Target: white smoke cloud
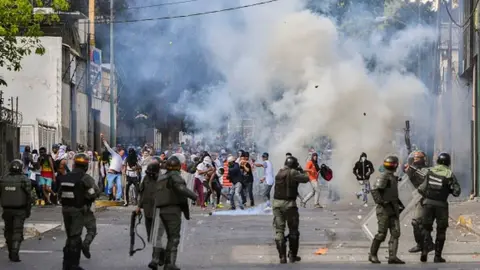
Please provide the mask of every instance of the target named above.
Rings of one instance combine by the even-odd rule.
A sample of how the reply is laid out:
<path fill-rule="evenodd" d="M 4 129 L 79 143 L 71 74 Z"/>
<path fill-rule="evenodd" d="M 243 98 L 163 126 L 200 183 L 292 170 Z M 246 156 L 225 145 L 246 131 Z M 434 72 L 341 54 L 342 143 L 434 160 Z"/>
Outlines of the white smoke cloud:
<path fill-rule="evenodd" d="M 248 107 L 249 117 L 254 117 L 257 122 L 259 145 L 267 147 L 277 168 L 281 166 L 286 152 L 291 152 L 301 158 L 305 156 L 304 145 L 320 135 L 326 135 L 332 138 L 335 146 L 333 158 L 335 181 L 340 184 L 353 183 L 351 169 L 362 151 L 377 165 L 386 154 L 396 152 L 390 142 L 406 120 L 412 116 L 413 100 L 426 92 L 425 86 L 416 77 L 401 73 L 411 50 L 435 39 L 435 34 L 431 29 L 416 27 L 398 34 L 389 45 L 370 39 L 368 43 L 341 36 L 334 22 L 328 18 L 319 16 L 302 9 L 302 1 L 284 1 L 264 7 L 244 11 L 242 15 L 244 26 L 240 32 L 233 24 L 223 23 L 222 16 L 206 18 L 201 22 L 205 24 L 204 32 L 206 37 L 203 44 L 211 54 L 211 60 L 225 77 L 225 83 L 202 97 L 216 105 L 211 107 L 200 106 L 189 114 L 200 124 L 214 119 L 219 120 L 218 115 L 239 115 L 241 103 Z M 388 71 L 372 73 L 367 70 L 363 57 L 367 51 L 376 56 L 379 65 L 389 67 Z M 282 140 L 272 142 L 273 132 L 280 133 Z M 262 129 L 263 126 L 274 126 L 274 130 Z M 221 26 L 211 27 L 215 22 Z M 354 185 L 348 192 L 358 187 Z"/>
<path fill-rule="evenodd" d="M 359 21 L 355 27 L 355 31 L 364 29 L 368 38 L 360 38 L 343 28 L 340 32 L 335 22 L 328 18 L 313 14 L 305 8 L 305 0 L 287 0 L 233 12 L 225 12 L 189 19 L 170 22 L 170 32 L 179 35 L 167 49 L 165 44 L 171 44 L 167 37 L 155 36 L 155 42 L 163 49 L 158 49 L 152 57 L 166 57 L 174 51 L 181 54 L 189 52 L 189 46 L 201 46 L 209 66 L 221 74 L 221 82 L 205 85 L 202 94 L 191 95 L 188 88 L 174 90 L 185 92 L 178 104 L 205 134 L 213 134 L 224 116 L 255 118 L 257 144 L 268 151 L 277 170 L 282 165 L 285 152 L 291 152 L 302 160 L 306 153 L 304 146 L 320 136 L 329 136 L 334 142 L 333 166 L 335 177 L 333 181 L 345 187 L 347 193 L 356 188 L 351 170 L 361 152 L 366 152 L 377 167 L 386 154 L 398 152 L 391 142 L 406 120 L 412 116 L 413 100 L 426 92 L 425 86 L 415 77 L 404 72 L 404 66 L 412 49 L 435 40 L 435 33 L 429 28 L 413 27 L 397 34 L 387 45 L 374 30 L 375 17 Z M 169 15 L 185 14 L 239 5 L 256 3 L 252 0 L 202 2 L 196 5 L 167 7 Z M 200 43 L 193 45 L 179 33 L 191 26 Z M 364 57 L 375 57 L 377 70 L 373 72 L 366 68 Z M 183 70 L 182 76 L 196 76 L 197 70 Z M 144 66 L 146 74 L 150 66 Z M 152 24 L 151 29 L 159 26 Z"/>

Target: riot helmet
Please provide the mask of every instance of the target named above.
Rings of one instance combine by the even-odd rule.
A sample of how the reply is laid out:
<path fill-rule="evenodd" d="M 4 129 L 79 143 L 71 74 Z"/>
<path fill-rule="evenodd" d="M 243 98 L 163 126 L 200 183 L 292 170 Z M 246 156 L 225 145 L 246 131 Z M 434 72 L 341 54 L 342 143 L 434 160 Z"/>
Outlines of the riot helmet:
<path fill-rule="evenodd" d="M 154 177 L 154 178 L 158 175 L 160 171 L 160 164 L 156 161 L 154 161 L 149 164 L 148 165 L 145 172 L 147 176 Z"/>
<path fill-rule="evenodd" d="M 166 167 L 167 171 L 180 171 L 181 169 L 181 163 L 177 156 L 171 156 L 166 162 Z"/>
<path fill-rule="evenodd" d="M 437 164 L 440 165 L 450 166 L 451 164 L 451 158 L 449 154 L 447 153 L 441 153 L 437 158 Z"/>
<path fill-rule="evenodd" d="M 284 165 L 289 168 L 292 169 L 296 169 L 300 166 L 299 165 L 297 158 L 296 158 L 292 156 L 288 157 L 287 158 Z"/>
<path fill-rule="evenodd" d="M 398 157 L 394 156 L 387 156 L 384 160 L 383 165 L 385 169 L 390 171 L 394 171 L 398 168 L 399 162 Z"/>
<path fill-rule="evenodd" d="M 88 155 L 84 153 L 78 153 L 80 154 L 76 154 L 74 157 L 73 163 L 75 168 L 78 168 L 83 169 L 86 171 L 88 170 L 88 166 L 90 161 L 90 159 Z"/>
<path fill-rule="evenodd" d="M 22 174 L 23 172 L 23 162 L 20 160 L 18 159 L 16 159 L 12 161 L 9 166 L 9 172 L 13 174 Z"/>
<path fill-rule="evenodd" d="M 428 160 L 426 154 L 422 151 L 415 151 L 413 154 L 413 165 L 422 166 L 427 166 L 428 162 Z"/>

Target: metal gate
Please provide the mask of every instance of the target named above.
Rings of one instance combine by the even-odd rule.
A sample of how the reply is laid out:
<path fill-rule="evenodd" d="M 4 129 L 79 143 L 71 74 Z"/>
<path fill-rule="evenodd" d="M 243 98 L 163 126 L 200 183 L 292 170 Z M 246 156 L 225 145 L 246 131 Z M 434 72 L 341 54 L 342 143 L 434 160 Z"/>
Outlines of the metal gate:
<path fill-rule="evenodd" d="M 8 99 L 8 105 L 10 109 L 4 107 L 3 91 L 0 91 L 0 176 L 3 176 L 6 172 L 9 162 L 17 158 L 20 158 L 20 153 L 19 149 L 20 143 L 20 130 L 19 125 L 22 120 L 22 115 L 18 113 L 18 97 L 15 101 L 13 97 Z"/>

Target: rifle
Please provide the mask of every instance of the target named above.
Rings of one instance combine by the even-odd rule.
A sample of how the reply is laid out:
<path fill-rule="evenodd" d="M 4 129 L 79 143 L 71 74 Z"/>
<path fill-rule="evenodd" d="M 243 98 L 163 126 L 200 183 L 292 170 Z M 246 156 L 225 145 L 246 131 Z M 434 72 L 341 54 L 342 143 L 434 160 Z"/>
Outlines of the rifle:
<path fill-rule="evenodd" d="M 137 212 L 136 211 L 132 211 L 131 217 L 130 228 L 130 246 L 129 255 L 132 256 L 138 251 L 145 249 L 146 245 L 145 240 L 139 235 L 137 230 L 137 226 L 141 224 L 142 217 L 143 217 L 141 213 L 137 214 Z M 139 237 L 143 244 L 143 247 L 141 248 L 134 249 L 135 243 L 135 235 Z M 137 216 L 138 217 L 138 221 L 136 224 Z"/>

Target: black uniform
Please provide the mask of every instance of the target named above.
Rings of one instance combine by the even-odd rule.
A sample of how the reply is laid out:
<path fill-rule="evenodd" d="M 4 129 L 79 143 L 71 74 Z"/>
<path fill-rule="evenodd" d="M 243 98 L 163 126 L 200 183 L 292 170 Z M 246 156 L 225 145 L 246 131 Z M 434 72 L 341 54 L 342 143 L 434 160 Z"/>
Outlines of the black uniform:
<path fill-rule="evenodd" d="M 8 249 L 9 255 L 9 259 L 14 262 L 20 262 L 19 253 L 20 245 L 23 240 L 23 232 L 25 219 L 30 217 L 31 207 L 31 185 L 30 181 L 23 173 L 23 164 L 21 160 L 15 160 L 10 163 L 9 174 L 0 179 L 0 203 L 3 209 L 2 217 L 5 224 L 4 235 Z"/>
<path fill-rule="evenodd" d="M 197 195 L 192 191 L 187 188 L 185 180 L 181 177 L 180 172 L 181 167 L 179 159 L 174 156 L 169 158 L 165 164 L 166 165 L 167 173 L 158 178 L 155 201 L 155 205 L 159 213 L 162 224 L 158 224 L 166 229 L 167 237 L 167 242 L 165 260 L 165 269 L 172 270 L 180 269 L 176 265 L 178 247 L 180 240 L 181 220 L 181 215 L 182 211 L 187 220 L 189 219 L 188 198 L 195 201 L 197 199 Z M 152 263 L 148 266 L 152 269 L 157 269 Z M 156 258 L 152 258 L 152 261 L 157 261 Z"/>
<path fill-rule="evenodd" d="M 298 195 L 298 187 L 300 183 L 308 183 L 309 179 L 308 175 L 299 167 L 298 160 L 294 157 L 287 157 L 284 168 L 280 169 L 275 177 L 274 198 L 272 204 L 274 219 L 275 235 L 275 239 L 278 252 L 279 253 L 280 263 L 287 263 L 286 259 L 287 255 L 286 248 L 285 229 L 287 224 L 289 231 L 288 237 L 289 245 L 289 253 L 288 255 L 290 262 L 300 261 L 301 258 L 297 256 L 299 247 L 299 238 L 300 234 L 298 230 L 299 224 L 299 217 L 298 208 L 296 204 L 296 199 Z"/>
<path fill-rule="evenodd" d="M 383 241 L 385 241 L 388 231 L 390 231 L 389 250 L 389 255 L 388 264 L 406 264 L 397 257 L 400 233 L 400 223 L 399 218 L 401 209 L 401 203 L 399 199 L 398 186 L 399 178 L 393 174 L 398 166 L 398 158 L 394 156 L 389 156 L 384 161 L 385 172 L 382 173 L 376 180 L 374 187 L 371 192 L 373 198 L 376 204 L 376 212 L 378 223 L 378 231 L 373 240 L 372 243 L 369 256 L 369 261 L 376 264 L 380 263 L 377 254 L 380 246 Z"/>
<path fill-rule="evenodd" d="M 449 208 L 447 200 L 450 194 L 457 197 L 461 194 L 461 188 L 455 176 L 449 167 L 451 162 L 449 154 L 441 153 L 437 159 L 437 166 L 430 169 L 427 173 L 425 181 L 418 187 L 418 192 L 424 197 L 423 204 L 423 219 L 424 241 L 422 247 L 421 261 L 426 263 L 428 254 L 430 250 L 428 244 L 432 242 L 431 233 L 433 229 L 433 222 L 436 221 L 436 228 L 435 253 L 434 262 L 440 263 L 444 263 L 446 259 L 442 258 L 442 253 L 446 237 L 446 231 L 448 227 L 449 215 Z"/>
<path fill-rule="evenodd" d="M 82 247 L 82 241 L 81 237 L 85 219 L 85 214 L 88 208 L 88 204 L 98 196 L 95 189 L 87 179 L 89 176 L 85 173 L 88 169 L 88 156 L 79 153 L 74 160 L 74 169 L 69 173 L 66 176 L 62 182 L 59 191 L 59 197 L 61 198 L 62 206 L 62 212 L 67 238 L 65 246 L 63 250 L 64 254 L 63 263 L 63 270 L 79 270 L 83 269 L 79 266 Z"/>

